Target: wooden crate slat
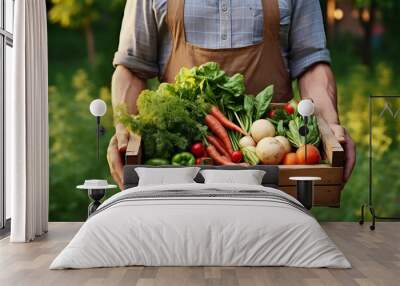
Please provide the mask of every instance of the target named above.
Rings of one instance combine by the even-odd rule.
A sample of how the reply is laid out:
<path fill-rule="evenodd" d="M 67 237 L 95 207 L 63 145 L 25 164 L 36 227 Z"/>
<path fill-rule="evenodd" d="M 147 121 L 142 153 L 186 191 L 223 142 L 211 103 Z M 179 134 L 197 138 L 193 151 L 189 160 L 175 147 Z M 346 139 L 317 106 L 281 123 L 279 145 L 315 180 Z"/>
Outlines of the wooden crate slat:
<path fill-rule="evenodd" d="M 336 185 L 318 186 L 316 185 L 314 189 L 314 200 L 313 205 L 316 206 L 339 207 L 340 207 L 340 203 L 341 191 L 342 185 Z M 296 186 L 280 186 L 279 189 L 292 196 L 297 198 L 297 193 Z"/>
<path fill-rule="evenodd" d="M 322 146 L 323 144 L 323 149 L 327 159 L 332 167 L 339 167 L 344 166 L 345 153 L 343 148 L 333 133 L 327 122 L 321 117 L 317 116 L 318 125 L 321 136 Z"/>
<path fill-rule="evenodd" d="M 129 138 L 125 157 L 126 159 L 126 164 L 141 164 L 142 159 L 141 136 L 137 134 L 131 133 L 130 134 L 130 138 Z"/>

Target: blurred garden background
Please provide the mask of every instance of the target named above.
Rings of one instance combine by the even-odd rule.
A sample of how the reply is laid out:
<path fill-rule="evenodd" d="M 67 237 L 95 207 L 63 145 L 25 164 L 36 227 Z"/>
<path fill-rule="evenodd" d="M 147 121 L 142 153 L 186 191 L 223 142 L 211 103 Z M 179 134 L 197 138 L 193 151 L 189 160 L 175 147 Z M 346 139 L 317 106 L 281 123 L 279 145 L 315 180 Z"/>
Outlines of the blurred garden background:
<path fill-rule="evenodd" d="M 50 137 L 50 221 L 81 221 L 86 219 L 88 200 L 86 192 L 76 190 L 75 186 L 90 178 L 106 178 L 111 181 L 106 160 L 106 149 L 113 132 L 112 122 L 110 84 L 113 71 L 112 60 L 118 45 L 119 32 L 125 4 L 125 0 L 48 0 L 49 81 Z M 321 0 L 321 6 L 324 13 L 328 42 L 333 62 L 333 68 L 337 78 L 339 95 L 339 106 L 342 123 L 346 126 L 357 144 L 358 161 L 353 175 L 343 191 L 341 209 L 322 208 L 312 210 L 319 220 L 342 220 L 349 221 L 358 220 L 360 205 L 367 200 L 368 192 L 368 95 L 400 95 L 400 16 L 400 0 Z M 380 215 L 395 215 L 400 213 L 400 154 L 399 150 L 400 136 L 400 114 L 396 113 L 400 105 L 400 101 L 392 102 L 393 116 L 380 116 L 379 112 L 374 113 L 374 174 L 373 183 L 376 188 L 374 198 Z M 100 98 L 108 102 L 109 110 L 102 121 L 107 131 L 101 142 L 101 159 L 98 163 L 96 156 L 96 122 L 89 112 L 89 103 L 96 98 Z M 376 102 L 377 111 L 384 108 L 385 102 L 381 100 Z"/>

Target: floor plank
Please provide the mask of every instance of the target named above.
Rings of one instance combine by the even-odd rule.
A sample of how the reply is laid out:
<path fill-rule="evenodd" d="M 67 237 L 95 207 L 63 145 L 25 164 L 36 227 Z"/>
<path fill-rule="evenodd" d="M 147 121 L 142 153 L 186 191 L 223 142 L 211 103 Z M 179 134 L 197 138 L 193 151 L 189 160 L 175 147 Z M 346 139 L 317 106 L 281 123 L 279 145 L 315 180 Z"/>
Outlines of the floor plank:
<path fill-rule="evenodd" d="M 374 286 L 384 286 L 399 285 L 398 273 L 400 273 L 400 223 L 392 222 L 379 223 L 375 232 L 369 230 L 368 225 L 360 226 L 356 223 L 338 222 L 331 223 L 321 223 L 324 229 L 352 263 L 353 268 L 348 270 L 336 269 L 313 269 L 274 267 L 129 267 L 77 270 L 64 270 L 52 271 L 48 270 L 49 265 L 58 253 L 63 249 L 80 227 L 82 223 L 50 223 L 49 233 L 29 244 L 10 244 L 8 238 L 0 240 L 0 285 L 5 286 L 30 285 L 28 286 L 43 285 L 71 286 L 76 285 L 125 285 L 148 286 L 218 286 L 222 285 L 236 286 L 296 285 L 315 286 L 323 285 Z"/>

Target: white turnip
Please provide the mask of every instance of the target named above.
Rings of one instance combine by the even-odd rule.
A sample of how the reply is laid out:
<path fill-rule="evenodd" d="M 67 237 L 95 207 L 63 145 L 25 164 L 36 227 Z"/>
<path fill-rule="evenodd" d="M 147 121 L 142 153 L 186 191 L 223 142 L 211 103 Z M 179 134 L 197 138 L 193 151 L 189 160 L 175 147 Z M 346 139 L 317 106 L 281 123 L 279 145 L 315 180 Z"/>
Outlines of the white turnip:
<path fill-rule="evenodd" d="M 239 140 L 239 144 L 242 148 L 251 146 L 255 147 L 256 145 L 256 143 L 251 136 L 245 136 L 243 137 Z"/>
<path fill-rule="evenodd" d="M 257 142 L 266 137 L 274 137 L 275 135 L 275 128 L 273 124 L 267 120 L 265 119 L 259 119 L 253 123 L 250 129 L 250 132 L 253 139 Z"/>
<path fill-rule="evenodd" d="M 291 145 L 289 141 L 286 137 L 282 136 L 277 136 L 273 138 L 277 139 L 283 146 L 285 151 L 285 153 L 290 153 L 291 151 Z"/>
<path fill-rule="evenodd" d="M 256 153 L 258 157 L 263 164 L 270 165 L 276 165 L 280 163 L 286 153 L 284 148 L 283 146 L 277 139 L 269 137 L 268 137 L 261 139 L 258 143 L 256 149 Z"/>

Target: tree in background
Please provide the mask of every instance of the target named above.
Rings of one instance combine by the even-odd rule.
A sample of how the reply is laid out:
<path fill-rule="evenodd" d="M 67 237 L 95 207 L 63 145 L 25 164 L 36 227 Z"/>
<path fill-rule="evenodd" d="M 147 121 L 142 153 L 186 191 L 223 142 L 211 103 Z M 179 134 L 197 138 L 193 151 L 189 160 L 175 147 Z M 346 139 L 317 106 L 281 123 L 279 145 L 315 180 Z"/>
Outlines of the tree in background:
<path fill-rule="evenodd" d="M 71 29 L 83 29 L 85 35 L 87 48 L 88 58 L 89 63 L 93 65 L 95 61 L 96 51 L 95 47 L 94 34 L 92 25 L 95 20 L 99 18 L 99 13 L 95 7 L 93 0 L 51 0 L 53 5 L 49 12 L 49 17 L 50 21 L 54 23 L 58 23 L 61 27 Z"/>
<path fill-rule="evenodd" d="M 359 18 L 361 26 L 363 30 L 362 53 L 362 60 L 365 65 L 371 66 L 372 60 L 372 41 L 373 29 L 376 22 L 376 13 L 378 8 L 378 4 L 377 0 L 356 0 L 356 4 L 359 11 Z M 386 1 L 389 2 L 391 1 Z"/>
<path fill-rule="evenodd" d="M 52 7 L 49 12 L 49 18 L 51 22 L 59 24 L 61 27 L 69 29 L 82 29 L 85 35 L 87 48 L 88 60 L 91 66 L 95 63 L 96 53 L 94 33 L 93 26 L 94 22 L 101 18 L 102 15 L 111 9 L 117 8 L 121 8 L 126 0 L 51 0 Z"/>
<path fill-rule="evenodd" d="M 378 18 L 377 14 L 379 10 L 381 16 L 379 20 L 381 20 L 385 26 L 385 29 L 395 36 L 394 38 L 396 38 L 398 34 L 398 28 L 400 24 L 400 20 L 398 14 L 400 11 L 400 1 L 396 0 L 387 0 L 383 1 L 375 0 L 355 0 L 355 4 L 359 12 L 360 17 L 359 18 L 361 26 L 363 29 L 364 33 L 362 45 L 362 59 L 364 64 L 371 66 L 372 62 L 372 40 L 374 27 L 377 23 Z"/>

